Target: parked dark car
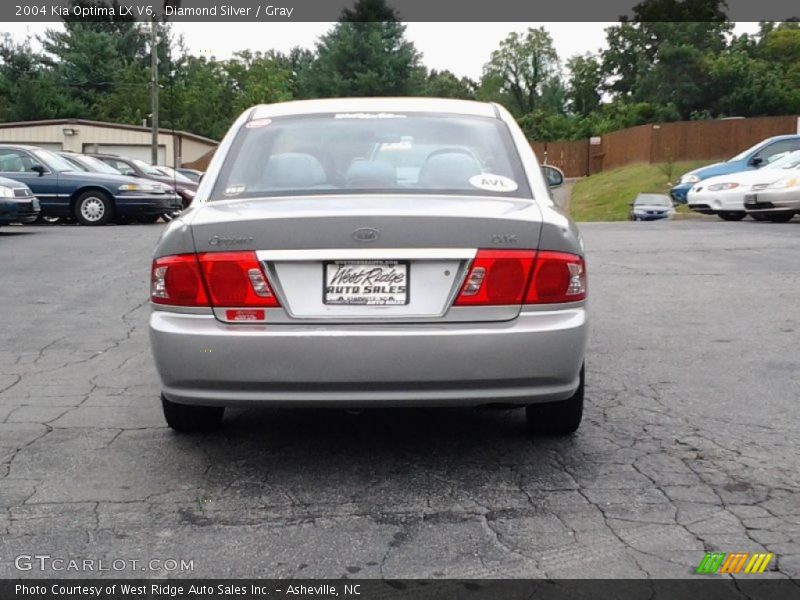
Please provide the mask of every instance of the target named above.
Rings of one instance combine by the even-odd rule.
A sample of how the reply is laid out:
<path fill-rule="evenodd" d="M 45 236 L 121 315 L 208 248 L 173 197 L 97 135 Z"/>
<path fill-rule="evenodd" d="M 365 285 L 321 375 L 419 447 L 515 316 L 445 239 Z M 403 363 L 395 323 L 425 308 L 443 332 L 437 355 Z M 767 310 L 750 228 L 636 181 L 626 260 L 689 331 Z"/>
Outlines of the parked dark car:
<path fill-rule="evenodd" d="M 119 171 L 110 165 L 95 157 L 83 154 L 71 152 L 62 151 L 56 153 L 68 161 L 81 171 L 118 175 L 122 175 Z M 161 215 L 150 214 L 137 216 L 136 220 L 141 223 L 155 223 L 161 217 L 165 221 L 171 221 L 181 210 L 177 210 Z M 133 180 L 144 185 L 150 185 L 152 180 L 136 178 Z M 175 193 L 174 189 L 169 187 L 167 193 Z M 127 221 L 127 219 L 117 219 L 121 222 Z M 183 203 L 183 199 L 181 199 L 181 206 Z"/>
<path fill-rule="evenodd" d="M 650 193 L 639 193 L 635 199 L 630 205 L 629 218 L 634 221 L 650 221 L 666 219 L 672 219 L 676 213 L 672 200 L 666 194 Z"/>
<path fill-rule="evenodd" d="M 11 223 L 32 223 L 37 219 L 40 212 L 39 202 L 28 186 L 21 182 L 0 176 L 0 225 Z"/>
<path fill-rule="evenodd" d="M 99 159 L 113 167 L 124 175 L 142 178 L 160 182 L 173 187 L 183 200 L 183 208 L 187 208 L 195 197 L 198 184 L 181 175 L 173 176 L 168 175 L 157 168 L 140 160 L 109 154 L 90 153 L 89 155 Z"/>
<path fill-rule="evenodd" d="M 141 182 L 122 175 L 106 174 L 77 171 L 75 166 L 53 152 L 32 146 L 0 144 L 0 176 L 10 177 L 27 185 L 39 199 L 42 216 L 73 217 L 79 222 L 86 225 L 100 225 L 108 223 L 116 217 L 126 217 L 135 218 L 148 215 L 159 215 L 181 209 L 181 199 L 165 185 L 153 182 Z"/>
<path fill-rule="evenodd" d="M 200 179 L 204 172 L 198 170 L 186 168 L 177 168 L 176 171 L 181 174 L 190 179 L 196 183 L 199 183 Z"/>

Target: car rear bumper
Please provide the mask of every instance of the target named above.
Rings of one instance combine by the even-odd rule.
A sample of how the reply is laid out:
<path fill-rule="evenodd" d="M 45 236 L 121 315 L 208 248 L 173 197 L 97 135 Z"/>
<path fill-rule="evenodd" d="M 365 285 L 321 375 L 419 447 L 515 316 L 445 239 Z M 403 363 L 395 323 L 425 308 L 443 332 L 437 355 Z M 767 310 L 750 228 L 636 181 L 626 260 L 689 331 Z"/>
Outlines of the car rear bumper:
<path fill-rule="evenodd" d="M 800 192 L 793 190 L 786 191 L 760 191 L 746 196 L 744 206 L 747 212 L 762 212 L 766 213 L 773 212 L 800 212 Z"/>
<path fill-rule="evenodd" d="M 555 310 L 524 310 L 516 319 L 501 322 L 376 325 L 233 325 L 220 322 L 209 314 L 183 314 L 154 310 L 150 320 L 150 336 L 155 362 L 163 383 L 163 394 L 173 402 L 202 405 L 245 405 L 252 404 L 286 406 L 321 405 L 359 406 L 380 405 L 478 405 L 496 403 L 523 404 L 561 400 L 570 397 L 578 387 L 587 334 L 586 309 L 582 306 Z"/>

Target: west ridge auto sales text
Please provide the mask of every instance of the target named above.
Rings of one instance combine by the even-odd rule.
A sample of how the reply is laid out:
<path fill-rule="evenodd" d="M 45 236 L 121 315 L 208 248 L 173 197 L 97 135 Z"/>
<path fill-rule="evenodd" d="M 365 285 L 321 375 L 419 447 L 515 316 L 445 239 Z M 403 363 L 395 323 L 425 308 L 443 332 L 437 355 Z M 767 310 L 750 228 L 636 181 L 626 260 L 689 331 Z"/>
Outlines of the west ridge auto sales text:
<path fill-rule="evenodd" d="M 331 585 L 327 584 L 311 585 L 293 584 L 282 586 L 278 589 L 274 587 L 255 584 L 241 585 L 224 584 L 208 585 L 196 585 L 151 583 L 143 585 L 124 584 L 94 585 L 66 584 L 38 585 L 18 584 L 14 588 L 17 596 L 32 595 L 44 595 L 76 597 L 95 597 L 99 598 L 103 595 L 122 594 L 126 596 L 144 596 L 177 597 L 212 596 L 217 595 L 224 598 L 232 596 L 268 596 L 272 592 L 289 596 L 339 596 L 340 590 L 344 596 L 357 596 L 361 594 L 360 584 Z"/>

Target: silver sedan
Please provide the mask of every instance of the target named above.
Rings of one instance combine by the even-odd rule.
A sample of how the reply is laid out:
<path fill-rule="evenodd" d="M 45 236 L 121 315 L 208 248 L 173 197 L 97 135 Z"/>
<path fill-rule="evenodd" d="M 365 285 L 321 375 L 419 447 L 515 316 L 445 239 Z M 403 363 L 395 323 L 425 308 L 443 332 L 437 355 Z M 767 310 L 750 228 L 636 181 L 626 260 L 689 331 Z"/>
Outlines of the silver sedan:
<path fill-rule="evenodd" d="M 225 406 L 524 406 L 532 432 L 562 434 L 574 432 L 581 422 L 584 394 L 584 354 L 587 334 L 586 271 L 582 241 L 573 223 L 553 202 L 542 169 L 552 187 L 562 175 L 539 163 L 512 116 L 499 105 L 456 100 L 398 98 L 312 100 L 257 106 L 242 114 L 220 144 L 190 208 L 168 226 L 158 244 L 152 265 L 150 336 L 154 358 L 163 384 L 162 402 L 167 423 L 178 431 L 204 431 L 221 426 Z"/>

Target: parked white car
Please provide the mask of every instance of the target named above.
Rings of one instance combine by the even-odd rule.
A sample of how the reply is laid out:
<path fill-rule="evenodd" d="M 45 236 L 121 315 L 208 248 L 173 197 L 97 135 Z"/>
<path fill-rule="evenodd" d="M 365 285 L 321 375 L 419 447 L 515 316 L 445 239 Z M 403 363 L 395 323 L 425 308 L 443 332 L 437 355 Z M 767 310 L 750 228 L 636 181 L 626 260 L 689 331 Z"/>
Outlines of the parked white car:
<path fill-rule="evenodd" d="M 747 213 L 759 220 L 765 220 L 777 223 L 784 223 L 790 221 L 796 214 L 800 214 L 800 168 L 789 170 L 787 175 L 770 184 L 755 185 L 751 187 L 751 192 L 745 195 L 745 206 Z"/>
<path fill-rule="evenodd" d="M 691 210 L 705 214 L 715 214 L 724 220 L 735 221 L 743 219 L 747 214 L 744 203 L 745 195 L 749 193 L 753 186 L 759 187 L 766 187 L 784 178 L 789 174 L 800 170 L 800 151 L 795 151 L 787 154 L 778 160 L 758 170 L 748 170 L 710 178 L 702 181 L 695 185 L 688 193 L 688 205 Z"/>

